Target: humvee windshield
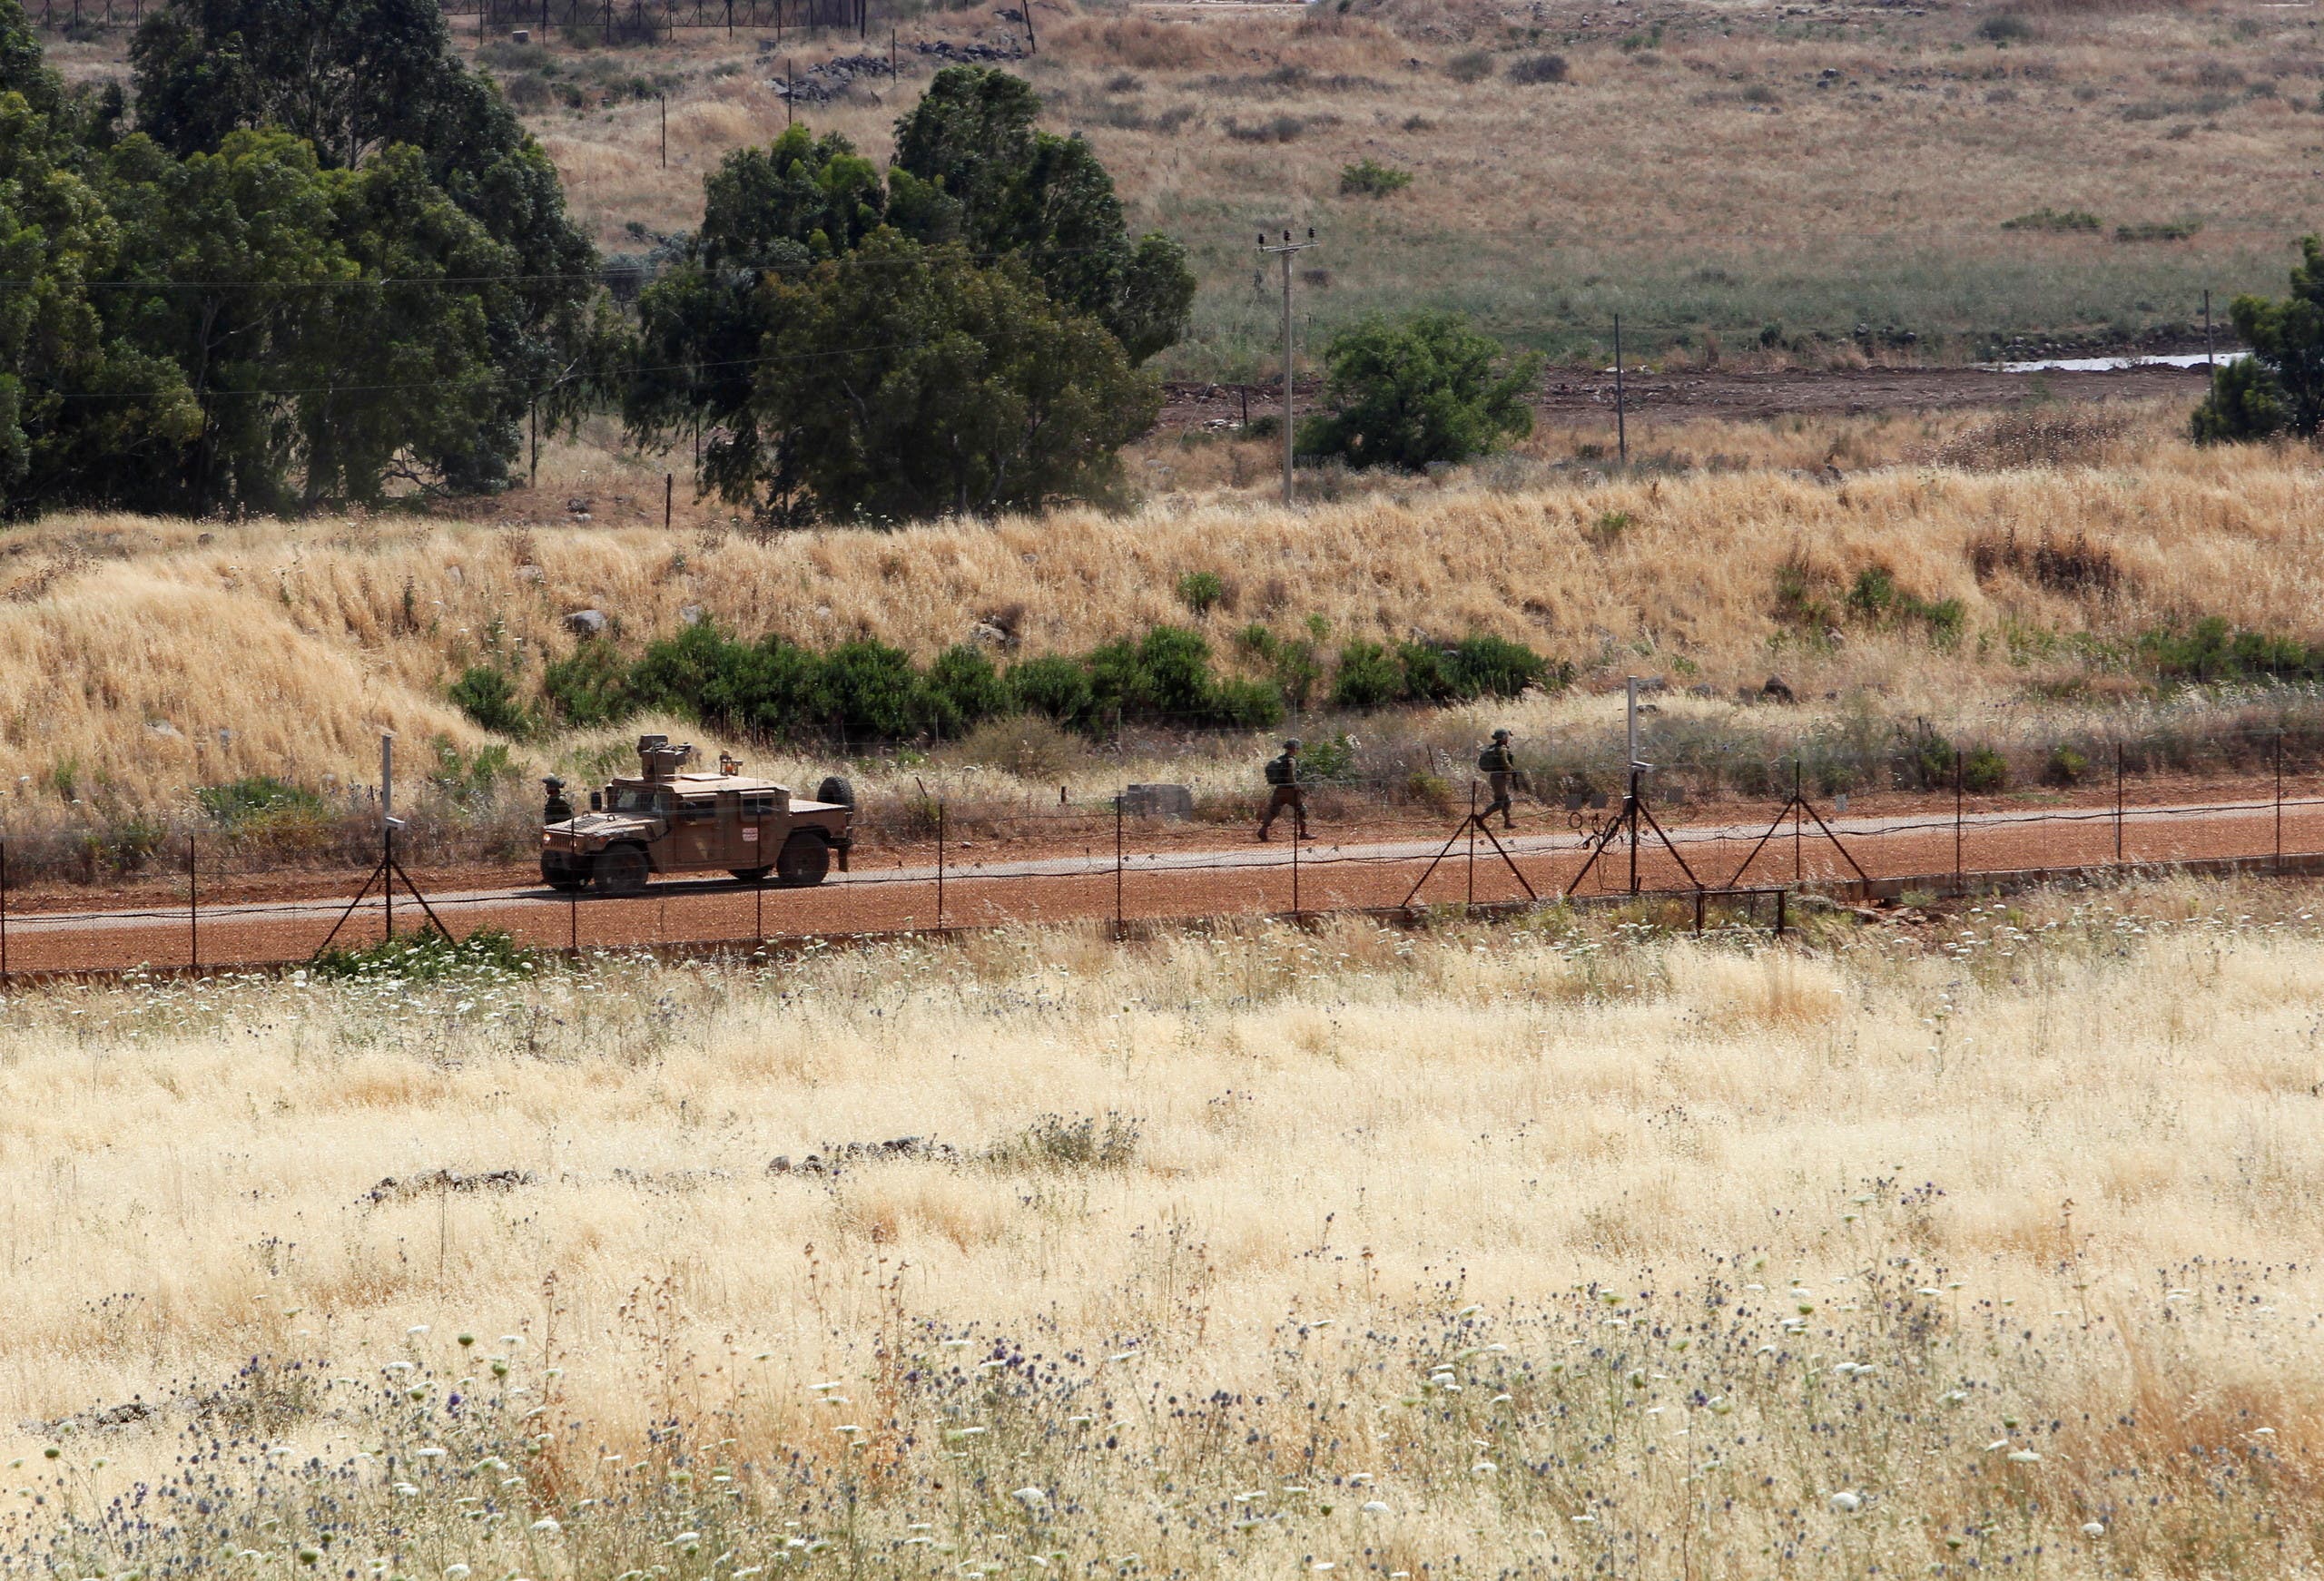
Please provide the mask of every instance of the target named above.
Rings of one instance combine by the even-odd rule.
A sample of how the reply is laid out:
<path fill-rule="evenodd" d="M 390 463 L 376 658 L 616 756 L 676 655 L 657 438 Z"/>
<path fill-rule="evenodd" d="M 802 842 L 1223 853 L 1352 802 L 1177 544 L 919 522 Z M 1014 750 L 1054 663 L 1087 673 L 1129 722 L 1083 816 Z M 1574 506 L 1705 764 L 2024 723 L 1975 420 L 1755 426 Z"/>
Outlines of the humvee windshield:
<path fill-rule="evenodd" d="M 671 799 L 666 791 L 649 787 L 615 786 L 611 790 L 608 810 L 615 812 L 650 815 L 657 815 L 667 811 Z"/>

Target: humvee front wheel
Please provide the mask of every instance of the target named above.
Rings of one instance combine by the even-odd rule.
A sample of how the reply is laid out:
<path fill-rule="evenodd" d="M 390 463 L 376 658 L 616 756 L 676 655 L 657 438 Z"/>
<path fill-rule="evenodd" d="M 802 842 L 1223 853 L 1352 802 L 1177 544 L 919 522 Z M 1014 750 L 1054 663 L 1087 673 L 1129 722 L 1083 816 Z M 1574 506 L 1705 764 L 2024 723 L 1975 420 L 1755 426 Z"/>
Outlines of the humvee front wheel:
<path fill-rule="evenodd" d="M 638 895 L 645 887 L 650 869 L 645 852 L 635 846 L 615 846 L 598 854 L 594 864 L 593 876 L 596 887 L 600 893 L 611 896 Z"/>
<path fill-rule="evenodd" d="M 729 869 L 733 877 L 738 880 L 748 883 L 753 883 L 763 880 L 773 869 L 766 867 L 749 869 Z"/>
<path fill-rule="evenodd" d="M 792 833 L 779 853 L 776 868 L 779 883 L 784 887 L 812 887 L 822 883 L 829 871 L 831 854 L 828 842 L 821 834 L 802 829 Z"/>

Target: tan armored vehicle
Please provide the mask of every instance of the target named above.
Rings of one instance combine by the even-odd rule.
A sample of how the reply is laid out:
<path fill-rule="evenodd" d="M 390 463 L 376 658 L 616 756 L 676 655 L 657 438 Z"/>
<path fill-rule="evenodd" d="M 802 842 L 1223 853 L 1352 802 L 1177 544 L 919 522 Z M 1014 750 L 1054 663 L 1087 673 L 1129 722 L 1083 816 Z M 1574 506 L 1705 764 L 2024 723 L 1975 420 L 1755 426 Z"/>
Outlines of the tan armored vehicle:
<path fill-rule="evenodd" d="M 796 797 L 783 785 L 741 775 L 739 761 L 722 756 L 718 772 L 682 772 L 695 749 L 655 733 L 639 738 L 640 776 L 615 779 L 601 791 L 589 792 L 589 811 L 545 823 L 540 868 L 546 882 L 564 892 L 591 886 L 609 895 L 636 894 L 653 873 L 727 872 L 743 881 L 758 882 L 772 874 L 785 887 L 809 887 L 823 881 L 835 852 L 843 871 L 852 844 L 852 796 L 845 780 L 825 779 L 815 800 Z M 558 810 L 562 792 L 552 783 L 551 817 Z"/>

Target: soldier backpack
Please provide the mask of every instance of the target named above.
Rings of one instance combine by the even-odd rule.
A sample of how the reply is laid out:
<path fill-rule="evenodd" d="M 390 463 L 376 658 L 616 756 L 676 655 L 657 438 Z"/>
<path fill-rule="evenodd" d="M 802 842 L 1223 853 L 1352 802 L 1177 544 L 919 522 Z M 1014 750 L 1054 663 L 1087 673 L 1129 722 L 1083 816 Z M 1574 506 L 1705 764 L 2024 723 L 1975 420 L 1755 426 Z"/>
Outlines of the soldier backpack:
<path fill-rule="evenodd" d="M 1271 786 L 1289 785 L 1295 782 L 1295 770 L 1291 761 L 1286 754 L 1269 761 L 1265 766 L 1265 782 Z"/>

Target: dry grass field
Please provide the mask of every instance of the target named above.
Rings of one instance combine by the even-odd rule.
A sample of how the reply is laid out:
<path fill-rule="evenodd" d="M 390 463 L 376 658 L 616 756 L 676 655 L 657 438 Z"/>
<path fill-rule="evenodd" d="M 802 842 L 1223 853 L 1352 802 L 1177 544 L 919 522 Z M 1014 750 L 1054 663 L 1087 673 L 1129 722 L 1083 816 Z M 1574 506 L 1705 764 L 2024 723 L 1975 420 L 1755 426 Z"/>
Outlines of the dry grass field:
<path fill-rule="evenodd" d="M 2317 640 L 2316 474 L 2300 450 L 2198 451 L 2170 437 L 2168 413 L 2102 440 L 2079 464 L 2002 469 L 1905 463 L 1945 446 L 1928 424 L 1881 422 L 1762 435 L 1767 445 L 1878 462 L 1836 483 L 1764 464 L 1626 479 L 1523 456 L 1285 512 L 1259 493 L 1208 486 L 1156 493 L 1139 511 L 757 538 L 705 514 L 669 535 L 608 458 L 590 524 L 509 527 L 396 516 L 216 525 L 60 515 L 9 536 L 0 614 L 0 780 L 17 810 L 84 800 L 169 806 L 197 787 L 254 774 L 369 781 L 379 728 L 473 748 L 485 740 L 444 698 L 463 666 L 492 657 L 527 679 L 573 645 L 565 614 L 598 608 L 626 653 L 703 616 L 747 634 L 778 632 L 814 646 L 868 634 L 928 657 L 1002 614 L 1026 653 L 1076 650 L 1189 616 L 1176 590 L 1187 571 L 1221 572 L 1229 597 L 1198 624 L 1230 663 L 1234 633 L 1254 621 L 1343 640 L 1492 632 L 1574 663 L 1585 690 L 1635 672 L 1731 692 L 1780 668 L 1807 698 L 1874 696 L 1885 710 L 1961 722 L 2036 692 L 2069 693 L 2086 680 L 2135 692 L 2113 668 L 2134 633 L 2203 615 Z M 1963 601 L 1962 633 L 1940 643 L 1916 624 L 1844 622 L 1841 643 L 1805 640 L 1778 596 L 1785 567 L 1813 597 L 1837 610 L 1858 573 L 1877 565 L 1916 597 Z M 2082 544 L 2117 569 L 2111 586 L 2056 587 L 1993 546 Z M 1211 448 L 1157 450 L 1169 465 L 1208 466 Z M 1089 764 L 1109 787 L 1123 765 Z M 1706 446 L 1755 443 L 1731 430 Z"/>
<path fill-rule="evenodd" d="M 2016 331 L 2112 333 L 2196 323 L 2201 290 L 2280 290 L 2324 149 L 2324 44 L 2300 6 L 2240 5 L 1800 5 L 1499 4 L 1157 7 L 1044 2 L 1039 54 L 1019 64 L 1048 100 L 1049 125 L 1087 134 L 1120 182 L 1138 226 L 1166 229 L 1193 249 L 1204 280 L 1195 338 L 1168 359 L 1179 373 L 1238 378 L 1272 354 L 1275 297 L 1252 289 L 1249 242 L 1256 229 L 1316 225 L 1325 241 L 1301 298 L 1309 341 L 1368 308 L 1462 307 L 1505 338 L 1601 358 L 1613 313 L 1623 313 L 1634 353 L 1683 359 L 1839 361 L 1954 354 Z M 665 45 L 609 51 L 488 43 L 483 59 L 518 98 L 603 247 L 634 254 L 699 219 L 701 179 L 728 150 L 773 136 L 786 113 L 770 83 L 839 54 L 887 52 L 884 25 L 877 40 L 684 30 Z M 936 11 L 901 23 L 901 83 L 863 82 L 800 113 L 884 160 L 899 106 L 936 68 L 919 43 L 1007 42 L 1015 32 L 984 13 Z M 56 64 L 83 78 L 119 73 L 122 41 L 52 42 Z M 1412 173 L 1412 186 L 1380 199 L 1342 193 L 1341 168 L 1364 158 Z M 2093 216 L 2092 230 L 2003 229 L 2043 211 Z M 1566 63 L 1566 80 L 1527 83 L 1512 76 L 1550 54 Z M 2118 240 L 2120 228 L 2199 225 L 2183 240 Z M 661 166 L 658 92 L 668 98 L 669 168 Z M 1881 339 L 1892 327 L 1921 337 L 1908 348 Z"/>
<path fill-rule="evenodd" d="M 814 1575 L 1401 1575 L 2288 1576 L 2315 1570 L 2319 1533 L 2318 1026 L 2324 947 L 2309 889 L 2171 883 L 1969 908 L 1917 937 L 1828 917 L 1795 946 L 1666 937 L 1643 916 L 1402 936 L 1355 922 L 1114 945 L 1054 931 L 724 967 L 636 964 L 44 990 L 0 1006 L 0 1186 L 10 1301 L 0 1336 L 1 1548 L 30 1573 L 445 1577 Z"/>

